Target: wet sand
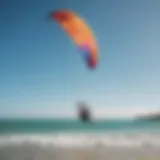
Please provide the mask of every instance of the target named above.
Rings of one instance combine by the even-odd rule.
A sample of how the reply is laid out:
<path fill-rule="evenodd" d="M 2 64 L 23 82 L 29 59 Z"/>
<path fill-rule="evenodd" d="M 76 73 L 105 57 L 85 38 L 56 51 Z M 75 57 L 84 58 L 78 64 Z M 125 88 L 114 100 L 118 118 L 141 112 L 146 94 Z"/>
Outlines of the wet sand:
<path fill-rule="evenodd" d="M 14 146 L 6 146 L 0 147 L 0 160 L 160 160 L 160 148 L 147 147 L 137 148 L 127 148 L 103 147 L 99 146 L 91 148 L 58 148 L 51 146 L 44 146 L 40 147 L 31 145 L 26 145 L 22 144 L 24 145 Z"/>

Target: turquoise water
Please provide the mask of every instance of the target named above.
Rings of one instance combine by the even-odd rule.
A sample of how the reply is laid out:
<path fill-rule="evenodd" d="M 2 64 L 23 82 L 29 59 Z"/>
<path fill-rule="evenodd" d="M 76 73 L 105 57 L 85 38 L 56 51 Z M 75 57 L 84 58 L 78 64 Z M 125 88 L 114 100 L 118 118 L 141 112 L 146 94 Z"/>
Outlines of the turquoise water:
<path fill-rule="evenodd" d="M 123 147 L 128 146 L 133 147 L 138 146 L 143 147 L 145 143 L 150 146 L 156 147 L 160 147 L 160 121 L 155 121 L 117 120 L 106 120 L 96 121 L 92 123 L 83 123 L 77 120 L 61 119 L 29 119 L 31 120 L 23 119 L 0 119 L 0 146 L 26 144 L 30 144 L 44 146 L 68 147 L 91 146 L 96 146 L 100 144 L 103 146 L 110 146 Z"/>
<path fill-rule="evenodd" d="M 131 131 L 138 130 L 143 130 L 147 131 L 154 130 L 160 130 L 160 121 L 149 121 L 127 120 L 108 120 L 98 121 L 91 123 L 83 123 L 77 120 L 61 119 L 29 119 L 31 120 L 23 119 L 2 119 L 4 120 L 0 120 L 0 133 L 31 133 L 38 132 L 47 133 L 52 132 L 52 133 L 69 131 L 78 132 L 86 132 L 113 131 L 122 131 L 133 130 Z"/>

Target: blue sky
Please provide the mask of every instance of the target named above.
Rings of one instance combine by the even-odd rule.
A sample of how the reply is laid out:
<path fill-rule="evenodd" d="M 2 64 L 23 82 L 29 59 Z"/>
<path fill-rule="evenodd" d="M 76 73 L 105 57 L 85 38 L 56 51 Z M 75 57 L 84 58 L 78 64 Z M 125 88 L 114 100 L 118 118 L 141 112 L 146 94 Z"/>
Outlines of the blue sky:
<path fill-rule="evenodd" d="M 39 0 L 14 0 L 0 1 L 0 17 L 1 21 L 0 30 L 0 109 L 0 117 L 11 116 L 69 116 L 74 115 L 77 101 L 83 100 L 89 103 L 93 108 L 97 116 L 130 115 L 145 111 L 160 110 L 160 19 L 160 0 L 103 0 L 99 1 L 95 0 Z M 47 14 L 52 10 L 66 8 L 68 8 L 75 11 L 85 19 L 93 29 L 96 35 L 100 50 L 100 62 L 97 69 L 91 72 L 86 66 L 76 46 L 63 30 L 54 22 L 46 19 Z"/>

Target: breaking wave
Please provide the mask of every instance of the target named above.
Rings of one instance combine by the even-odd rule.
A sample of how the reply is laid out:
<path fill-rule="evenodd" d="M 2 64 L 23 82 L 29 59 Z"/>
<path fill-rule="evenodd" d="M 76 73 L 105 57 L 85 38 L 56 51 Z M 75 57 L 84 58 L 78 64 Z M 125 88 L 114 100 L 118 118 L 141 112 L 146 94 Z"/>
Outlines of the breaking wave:
<path fill-rule="evenodd" d="M 42 147 L 46 146 L 61 147 L 94 147 L 98 146 L 105 147 L 142 147 L 147 146 L 156 147 L 160 147 L 160 133 L 108 133 L 104 134 L 96 133 L 95 134 L 91 133 L 60 133 L 56 134 L 22 134 L 2 135 L 0 137 L 0 146 L 22 145 L 24 144 L 37 145 Z"/>

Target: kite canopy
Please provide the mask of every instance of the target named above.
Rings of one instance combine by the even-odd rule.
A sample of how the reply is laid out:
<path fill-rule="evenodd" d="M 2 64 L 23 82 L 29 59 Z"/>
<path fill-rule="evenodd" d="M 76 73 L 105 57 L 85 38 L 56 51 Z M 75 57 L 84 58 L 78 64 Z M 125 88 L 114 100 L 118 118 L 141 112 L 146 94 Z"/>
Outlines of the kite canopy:
<path fill-rule="evenodd" d="M 73 40 L 80 50 L 89 67 L 92 69 L 96 67 L 98 63 L 98 47 L 96 41 L 96 40 L 92 31 L 83 19 L 73 12 L 69 10 L 59 10 L 51 13 L 51 18 L 57 22 L 68 34 Z"/>

